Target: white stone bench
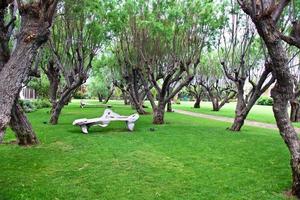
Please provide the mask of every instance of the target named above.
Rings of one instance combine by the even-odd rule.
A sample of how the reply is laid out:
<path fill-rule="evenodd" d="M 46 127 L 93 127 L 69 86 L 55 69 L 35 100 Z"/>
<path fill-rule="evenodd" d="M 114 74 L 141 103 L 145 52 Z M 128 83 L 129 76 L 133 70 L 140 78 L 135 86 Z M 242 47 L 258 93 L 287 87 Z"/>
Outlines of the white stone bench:
<path fill-rule="evenodd" d="M 89 133 L 88 132 L 89 127 L 94 126 L 99 126 L 104 127 L 108 126 L 111 121 L 125 121 L 128 130 L 132 131 L 134 130 L 135 122 L 136 121 L 138 120 L 139 116 L 138 114 L 134 114 L 129 116 L 122 116 L 116 113 L 109 109 L 105 109 L 104 113 L 101 117 L 97 118 L 89 119 L 84 118 L 82 119 L 78 119 L 73 122 L 73 126 L 74 125 L 80 126 L 83 133 L 85 134 Z"/>

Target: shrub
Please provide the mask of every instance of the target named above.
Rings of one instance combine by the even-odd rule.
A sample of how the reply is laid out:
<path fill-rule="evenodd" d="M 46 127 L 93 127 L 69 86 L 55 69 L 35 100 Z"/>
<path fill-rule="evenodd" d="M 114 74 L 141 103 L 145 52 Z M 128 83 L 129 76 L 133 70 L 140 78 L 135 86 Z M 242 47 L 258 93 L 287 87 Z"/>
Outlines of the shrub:
<path fill-rule="evenodd" d="M 19 100 L 19 102 L 24 111 L 24 112 L 28 113 L 36 111 L 38 109 L 44 108 L 48 108 L 51 107 L 51 103 L 48 100 L 44 99 L 40 99 L 36 100 Z"/>
<path fill-rule="evenodd" d="M 179 98 L 175 100 L 175 104 L 181 104 L 180 99 Z"/>
<path fill-rule="evenodd" d="M 24 112 L 29 113 L 37 110 L 36 106 L 35 105 L 32 101 L 28 100 L 19 100 L 19 102 L 24 111 Z"/>
<path fill-rule="evenodd" d="M 86 99 L 87 98 L 87 94 L 86 94 L 81 91 L 77 91 L 73 96 L 74 99 Z"/>
<path fill-rule="evenodd" d="M 35 101 L 33 101 L 33 103 L 36 107 L 37 109 L 46 108 L 50 108 L 51 106 L 51 102 L 50 104 L 49 100 L 45 99 L 39 99 Z"/>
<path fill-rule="evenodd" d="M 273 104 L 273 99 L 271 97 L 263 96 L 259 98 L 257 102 L 257 105 L 261 105 L 272 106 Z"/>

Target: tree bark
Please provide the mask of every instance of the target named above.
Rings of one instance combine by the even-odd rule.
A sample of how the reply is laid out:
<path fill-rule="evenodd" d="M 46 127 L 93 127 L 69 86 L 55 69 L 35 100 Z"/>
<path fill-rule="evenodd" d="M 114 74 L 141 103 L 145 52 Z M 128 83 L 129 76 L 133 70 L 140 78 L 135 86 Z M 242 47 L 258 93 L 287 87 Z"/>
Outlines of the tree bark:
<path fill-rule="evenodd" d="M 300 102 L 298 100 L 294 99 L 290 101 L 291 108 L 290 119 L 293 122 L 300 122 Z"/>
<path fill-rule="evenodd" d="M 290 152 L 291 156 L 291 165 L 293 181 L 292 186 L 292 194 L 300 199 L 300 142 L 297 134 L 289 119 L 288 108 L 289 101 L 293 98 L 294 94 L 293 82 L 293 78 L 289 70 L 288 65 L 288 59 L 287 54 L 283 46 L 279 35 L 273 20 L 269 18 L 264 18 L 255 22 L 258 32 L 263 39 L 267 47 L 270 56 L 272 61 L 272 65 L 273 73 L 275 73 L 277 80 L 275 86 L 271 91 L 271 96 L 273 99 L 273 110 L 278 128 L 281 136 L 285 142 Z"/>
<path fill-rule="evenodd" d="M 50 28 L 52 20 L 58 1 L 54 0 L 55 1 L 46 1 L 41 4 L 31 3 L 19 5 L 19 12 L 21 16 L 21 21 L 20 30 L 17 39 L 16 47 L 9 59 L 5 64 L 0 74 L 0 139 L 3 138 L 5 127 L 10 121 L 12 108 L 19 94 L 19 92 L 23 82 L 28 78 L 29 71 L 33 63 L 39 47 L 47 41 L 50 33 L 49 27 Z"/>
<path fill-rule="evenodd" d="M 51 115 L 49 123 L 53 124 L 51 125 L 55 125 L 58 123 L 59 117 L 64 106 L 68 104 L 72 97 L 72 95 L 82 84 L 85 80 L 79 79 L 80 80 L 76 80 L 70 87 L 68 86 L 65 87 L 63 92 L 62 93 L 60 98 L 55 104 L 55 106 L 51 113 Z"/>
<path fill-rule="evenodd" d="M 153 118 L 153 124 L 164 124 L 164 120 L 165 108 L 165 103 L 159 102 L 157 107 L 154 109 Z"/>
<path fill-rule="evenodd" d="M 231 127 L 230 130 L 233 131 L 240 131 L 240 130 L 244 123 L 246 116 L 245 110 L 246 108 L 246 103 L 244 97 L 244 86 L 245 82 L 243 78 L 242 80 L 236 82 L 237 92 L 237 102 L 235 112 L 235 117 L 234 122 Z"/>
<path fill-rule="evenodd" d="M 215 97 L 211 97 L 212 105 L 213 107 L 213 111 L 219 111 L 220 110 L 219 105 L 219 100 Z"/>
<path fill-rule="evenodd" d="M 50 120 L 49 122 L 53 125 L 59 124 L 58 123 L 59 117 L 63 108 L 65 104 L 64 102 L 60 101 L 61 102 L 57 102 L 55 107 L 52 111 L 51 115 Z"/>
<path fill-rule="evenodd" d="M 200 97 L 196 97 L 196 100 L 194 104 L 194 108 L 200 108 L 201 98 Z"/>
<path fill-rule="evenodd" d="M 10 125 L 12 129 L 15 133 L 17 139 L 17 143 L 22 146 L 34 145 L 39 143 L 39 142 L 33 129 L 31 125 L 21 107 L 16 101 L 12 109 L 10 124 Z"/>

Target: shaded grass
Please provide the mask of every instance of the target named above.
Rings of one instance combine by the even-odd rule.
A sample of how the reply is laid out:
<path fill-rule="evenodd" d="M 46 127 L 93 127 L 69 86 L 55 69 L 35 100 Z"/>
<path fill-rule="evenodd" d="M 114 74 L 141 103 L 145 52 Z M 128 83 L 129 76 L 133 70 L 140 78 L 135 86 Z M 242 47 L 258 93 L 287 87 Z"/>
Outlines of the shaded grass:
<path fill-rule="evenodd" d="M 180 103 L 182 104 L 174 104 L 173 107 L 179 109 L 206 114 L 210 114 L 211 115 L 229 117 L 234 118 L 235 114 L 235 109 L 236 103 L 234 102 L 229 103 L 222 107 L 220 111 L 212 111 L 212 107 L 211 102 L 201 102 L 201 108 L 197 108 L 197 109 L 193 108 L 193 102 L 184 102 L 184 101 Z M 275 124 L 276 122 L 273 114 L 272 107 L 273 106 L 269 106 L 255 105 L 250 112 L 247 118 L 249 120 L 251 120 L 261 122 L 270 123 Z M 293 123 L 294 126 L 299 127 L 300 127 L 300 123 L 299 122 L 297 123 Z"/>
<path fill-rule="evenodd" d="M 77 104 L 72 104 L 63 110 L 59 125 L 53 126 L 43 123 L 48 121 L 49 116 L 46 109 L 28 114 L 42 144 L 29 148 L 24 148 L 13 145 L 0 145 L 0 200 L 31 199 L 164 199 L 284 199 L 283 191 L 287 190 L 290 186 L 291 180 L 289 165 L 289 154 L 278 133 L 274 131 L 249 127 L 245 127 L 241 134 L 233 134 L 225 130 L 227 123 L 195 118 L 174 113 L 167 113 L 166 118 L 167 125 L 155 126 L 151 124 L 152 116 L 141 116 L 133 133 L 128 133 L 123 123 L 113 123 L 106 128 L 94 127 L 90 129 L 90 134 L 86 135 L 81 134 L 79 128 L 71 125 L 73 119 L 94 117 L 101 115 L 104 109 L 97 106 L 88 106 L 81 110 Z M 131 114 L 134 110 L 115 103 L 112 109 L 121 114 Z M 13 140 L 12 132 L 8 130 L 5 141 Z M 149 131 L 152 127 L 156 131 Z"/>

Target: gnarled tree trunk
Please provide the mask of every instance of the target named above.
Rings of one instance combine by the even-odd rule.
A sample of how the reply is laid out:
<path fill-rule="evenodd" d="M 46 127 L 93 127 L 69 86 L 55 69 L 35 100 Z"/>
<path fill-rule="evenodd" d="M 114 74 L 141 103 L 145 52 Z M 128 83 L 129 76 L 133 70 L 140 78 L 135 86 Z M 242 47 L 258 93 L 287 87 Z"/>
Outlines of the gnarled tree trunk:
<path fill-rule="evenodd" d="M 23 146 L 39 144 L 37 143 L 39 142 L 33 129 L 27 118 L 20 105 L 18 105 L 17 100 L 12 109 L 10 124 L 11 127 L 14 132 L 15 132 L 18 144 Z"/>
<path fill-rule="evenodd" d="M 200 108 L 201 98 L 200 97 L 196 97 L 196 100 L 194 104 L 194 108 Z"/>
<path fill-rule="evenodd" d="M 164 120 L 165 108 L 166 104 L 162 102 L 159 102 L 157 107 L 155 109 L 154 107 L 153 120 L 153 124 L 164 124 Z"/>
<path fill-rule="evenodd" d="M 218 98 L 214 97 L 211 97 L 212 107 L 213 105 L 213 111 L 219 111 L 220 110 L 219 106 L 219 102 Z"/>
<path fill-rule="evenodd" d="M 57 0 L 51 1 L 46 0 L 42 3 L 25 3 L 18 6 L 21 17 L 21 21 L 20 30 L 17 39 L 16 47 L 8 60 L 3 67 L 0 73 L 0 144 L 3 137 L 6 125 L 10 122 L 12 109 L 18 96 L 23 83 L 28 77 L 30 69 L 40 46 L 47 41 L 50 33 L 49 29 L 51 25 L 53 16 L 58 2 Z"/>
<path fill-rule="evenodd" d="M 60 114 L 64 106 L 68 104 L 72 97 L 72 96 L 76 90 L 80 87 L 85 80 L 83 79 L 77 79 L 79 80 L 74 80 L 73 84 L 70 86 L 65 86 L 64 90 L 61 95 L 59 99 L 55 104 L 54 110 L 53 108 L 51 115 L 50 120 L 49 122 L 53 125 L 56 125 L 58 122 Z"/>
<path fill-rule="evenodd" d="M 272 69 L 276 76 L 277 80 L 275 86 L 271 91 L 271 96 L 273 99 L 273 110 L 278 128 L 281 136 L 285 142 L 291 154 L 291 165 L 293 181 L 292 186 L 292 194 L 300 198 L 300 142 L 297 133 L 291 123 L 289 118 L 288 109 L 288 105 L 293 96 L 293 78 L 288 68 L 288 60 L 286 51 L 283 47 L 282 42 L 272 19 L 267 18 L 262 20 L 256 21 L 255 24 L 259 33 L 264 40 L 269 52 L 270 56 L 272 60 Z"/>

